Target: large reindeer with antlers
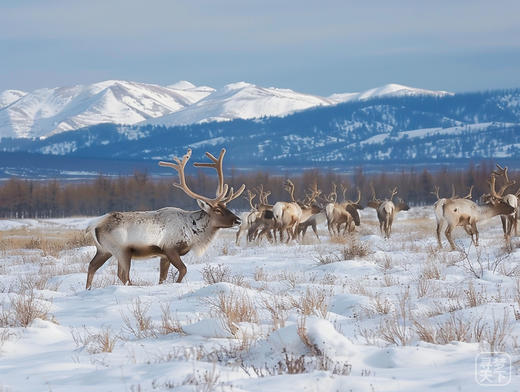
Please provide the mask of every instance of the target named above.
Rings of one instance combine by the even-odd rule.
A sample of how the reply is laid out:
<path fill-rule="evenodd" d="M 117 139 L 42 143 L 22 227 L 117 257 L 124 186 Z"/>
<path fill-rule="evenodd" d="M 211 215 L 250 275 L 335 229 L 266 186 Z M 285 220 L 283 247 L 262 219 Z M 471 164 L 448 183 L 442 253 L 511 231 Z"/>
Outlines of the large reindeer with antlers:
<path fill-rule="evenodd" d="M 471 238 L 474 245 L 478 247 L 479 233 L 477 227 L 477 223 L 483 220 L 489 219 L 497 215 L 510 215 L 515 210 L 495 191 L 495 179 L 496 175 L 492 173 L 489 181 L 490 189 L 490 193 L 484 198 L 487 204 L 480 206 L 470 200 L 457 198 L 448 200 L 444 203 L 443 210 L 443 218 L 448 224 L 445 231 L 445 235 L 450 244 L 452 250 L 457 250 L 451 235 L 453 229 L 457 226 L 463 226 Z"/>
<path fill-rule="evenodd" d="M 442 248 L 441 236 L 441 232 L 443 228 L 446 221 L 444 217 L 444 204 L 449 200 L 454 200 L 460 198 L 456 195 L 454 186 L 452 183 L 452 194 L 450 198 L 440 198 L 439 193 L 440 188 L 438 186 L 434 186 L 434 190 L 432 194 L 436 195 L 437 200 L 434 204 L 434 210 L 436 218 L 437 225 L 436 230 L 436 234 L 439 248 Z M 472 195 L 472 191 L 474 186 L 472 185 L 469 190 L 468 194 L 461 199 L 471 199 Z M 467 226 L 463 226 L 467 233 L 471 235 L 471 229 Z"/>
<path fill-rule="evenodd" d="M 518 201 L 518 197 L 520 194 L 520 189 L 514 194 L 508 194 L 504 195 L 505 190 L 517 182 L 513 180 L 509 180 L 508 171 L 508 167 L 502 167 L 498 164 L 496 164 L 497 170 L 492 172 L 490 180 L 492 186 L 495 187 L 496 177 L 504 177 L 504 182 L 500 189 L 495 193 L 508 205 L 515 209 L 509 214 L 502 214 L 500 215 L 506 246 L 511 250 L 511 240 L 512 230 L 514 227 L 514 234 L 517 235 Z M 487 203 L 490 199 L 491 195 L 489 194 L 482 195 L 482 200 Z"/>
<path fill-rule="evenodd" d="M 207 167 L 216 169 L 218 176 L 218 184 L 215 198 L 206 197 L 192 191 L 186 183 L 184 169 L 191 156 L 190 148 L 182 159 L 175 157 L 175 162 L 159 162 L 160 166 L 172 168 L 177 171 L 180 182 L 172 185 L 183 190 L 187 195 L 196 200 L 201 210 L 197 211 L 187 211 L 171 206 L 154 211 L 132 212 L 115 212 L 107 214 L 89 225 L 87 229 L 93 236 L 97 251 L 89 265 L 86 288 L 90 290 L 95 272 L 112 256 L 116 257 L 118 262 L 118 277 L 125 284 L 131 284 L 129 275 L 132 258 L 160 256 L 160 284 L 166 279 L 170 263 L 180 272 L 176 282 L 180 283 L 188 270 L 180 257 L 193 250 L 199 254 L 203 253 L 219 229 L 231 227 L 240 223 L 240 219 L 227 208 L 227 204 L 241 194 L 246 186 L 242 185 L 236 193 L 225 184 L 222 165 L 225 149 L 221 151 L 219 158 L 215 158 L 211 153 L 205 153 L 214 163 L 195 163 L 195 167 Z"/>
<path fill-rule="evenodd" d="M 341 225 L 345 225 L 343 232 L 344 235 L 347 231 L 351 232 L 354 230 L 354 226 L 360 226 L 360 218 L 358 210 L 364 209 L 359 203 L 361 199 L 361 193 L 358 188 L 358 198 L 356 201 L 346 200 L 346 193 L 348 188 L 342 184 L 339 185 L 342 189 L 342 196 L 343 194 L 342 202 L 338 203 L 336 201 L 336 197 L 337 197 L 335 184 L 333 184 L 333 191 L 328 195 L 329 202 L 325 208 L 326 213 L 328 230 L 331 235 L 340 235 Z"/>
<path fill-rule="evenodd" d="M 368 202 L 368 206 L 372 208 L 376 209 L 379 222 L 380 226 L 380 231 L 384 236 L 386 238 L 390 238 L 393 221 L 397 213 L 401 211 L 405 211 L 409 210 L 409 206 L 401 199 L 398 199 L 398 203 L 396 204 L 392 201 L 394 197 L 397 193 L 397 187 L 391 190 L 391 195 L 389 199 L 384 200 L 376 199 L 376 194 L 373 185 L 370 185 L 372 192 L 372 200 Z"/>

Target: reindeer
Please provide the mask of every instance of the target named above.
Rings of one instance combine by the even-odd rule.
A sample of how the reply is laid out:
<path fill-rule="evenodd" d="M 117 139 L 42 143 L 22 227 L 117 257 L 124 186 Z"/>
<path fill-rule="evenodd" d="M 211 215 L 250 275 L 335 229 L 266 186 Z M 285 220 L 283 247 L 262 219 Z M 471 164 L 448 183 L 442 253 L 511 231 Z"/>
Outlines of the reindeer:
<path fill-rule="evenodd" d="M 206 154 L 214 163 L 195 163 L 195 167 L 208 167 L 216 169 L 218 176 L 218 184 L 215 198 L 206 197 L 193 192 L 186 183 L 184 169 L 191 156 L 190 148 L 182 159 L 175 157 L 175 162 L 159 162 L 160 166 L 174 168 L 178 173 L 180 183 L 172 185 L 181 189 L 190 197 L 196 200 L 201 210 L 197 211 L 186 211 L 172 206 L 153 211 L 131 212 L 113 212 L 105 215 L 90 224 L 87 229 L 94 239 L 97 250 L 89 265 L 86 285 L 86 289 L 90 289 L 95 272 L 113 255 L 118 261 L 118 276 L 123 284 L 131 284 L 129 275 L 132 258 L 160 256 L 160 271 L 159 284 L 165 281 L 171 263 L 179 272 L 177 283 L 181 282 L 188 270 L 180 257 L 193 250 L 200 255 L 204 252 L 219 229 L 231 227 L 240 223 L 240 219 L 227 208 L 227 204 L 240 195 L 244 189 L 244 184 L 235 192 L 224 183 L 222 163 L 226 149 L 222 149 L 218 159 L 208 152 Z"/>
<path fill-rule="evenodd" d="M 391 233 L 391 229 L 393 221 L 396 215 L 400 211 L 405 211 L 409 210 L 409 206 L 401 199 L 398 199 L 397 205 L 392 202 L 394 197 L 397 193 L 397 187 L 391 190 L 391 194 L 390 199 L 382 200 L 376 199 L 376 196 L 373 184 L 371 184 L 372 196 L 372 200 L 368 202 L 368 207 L 376 209 L 379 222 L 380 226 L 380 231 L 382 235 L 384 231 L 384 238 L 390 238 Z"/>
<path fill-rule="evenodd" d="M 342 203 L 336 203 L 334 198 L 335 190 L 335 185 L 329 197 L 330 202 L 325 207 L 328 229 L 331 236 L 340 234 L 341 227 L 344 223 L 345 227 L 343 231 L 343 236 L 347 231 L 351 232 L 354 230 L 354 226 L 360 226 L 360 218 L 358 210 L 363 209 L 363 208 L 359 203 L 361 199 L 361 193 L 358 188 L 358 198 L 356 201 L 346 200 L 346 192 L 348 188 L 341 184 L 340 185 L 342 189 L 343 199 Z"/>
<path fill-rule="evenodd" d="M 273 214 L 280 233 L 280 241 L 282 241 L 282 236 L 284 231 L 288 234 L 287 243 L 292 239 L 296 239 L 297 235 L 297 230 L 298 224 L 307 220 L 312 215 L 322 211 L 317 205 L 306 205 L 295 200 L 294 195 L 294 185 L 291 180 L 287 180 L 284 188 L 291 196 L 291 202 L 277 202 L 273 207 Z"/>
<path fill-rule="evenodd" d="M 251 226 L 256 220 L 258 216 L 258 210 L 257 206 L 253 205 L 253 201 L 256 195 L 249 190 L 247 190 L 247 198 L 249 202 L 251 209 L 249 212 L 246 212 L 241 215 L 241 223 L 238 230 L 236 234 L 236 245 L 238 245 L 240 241 L 240 237 L 242 232 L 247 232 Z M 249 241 L 249 236 L 248 239 Z"/>
<path fill-rule="evenodd" d="M 515 236 L 517 235 L 518 201 L 518 195 L 520 195 L 520 189 L 514 194 L 509 194 L 503 195 L 506 189 L 516 183 L 514 180 L 510 181 L 508 175 L 508 167 L 504 168 L 497 164 L 496 165 L 498 170 L 493 171 L 491 175 L 490 181 L 496 182 L 495 177 L 504 177 L 504 183 L 497 193 L 503 200 L 507 204 L 515 209 L 509 214 L 501 214 L 500 217 L 507 249 L 512 249 L 511 241 L 511 237 L 513 226 Z M 484 202 L 489 202 L 490 194 L 486 194 L 481 197 Z"/>
<path fill-rule="evenodd" d="M 471 200 L 458 198 L 452 199 L 448 199 L 443 206 L 443 218 L 447 223 L 447 227 L 445 231 L 445 235 L 450 244 L 452 250 L 456 250 L 455 244 L 451 236 L 453 229 L 457 226 L 463 226 L 471 238 L 474 245 L 478 247 L 479 233 L 477 227 L 477 223 L 483 220 L 489 219 L 497 215 L 509 215 L 514 211 L 514 207 L 510 206 L 495 190 L 495 174 L 493 173 L 489 181 L 490 189 L 490 193 L 485 198 L 486 204 L 479 206 Z"/>
<path fill-rule="evenodd" d="M 458 197 L 455 192 L 455 188 L 452 183 L 452 194 L 450 198 L 440 198 L 439 193 L 439 187 L 434 185 L 434 190 L 432 194 L 436 195 L 437 200 L 434 204 L 434 210 L 436 218 L 437 225 L 436 230 L 436 234 L 439 248 L 442 248 L 441 237 L 441 230 L 443 229 L 445 222 L 443 208 L 446 201 L 451 200 L 457 199 Z M 472 195 L 473 185 L 472 185 L 469 190 L 468 194 L 462 198 L 471 200 Z M 471 231 L 469 227 L 463 226 L 467 233 L 471 235 Z"/>
<path fill-rule="evenodd" d="M 267 197 L 272 193 L 270 191 L 264 192 L 262 184 L 258 188 L 261 203 L 258 209 L 257 218 L 249 227 L 247 236 L 249 241 L 257 240 L 258 243 L 264 235 L 267 237 L 269 242 L 276 240 L 276 231 L 277 227 L 276 222 L 274 219 L 273 210 L 273 205 L 269 205 Z"/>
<path fill-rule="evenodd" d="M 299 223 L 297 229 L 297 236 L 303 241 L 305 235 L 308 228 L 311 227 L 315 235 L 319 242 L 321 242 L 317 230 L 317 225 L 322 218 L 322 211 L 314 214 L 304 221 Z M 306 205 L 312 205 L 321 194 L 321 191 L 317 187 L 316 182 L 311 189 L 311 193 L 306 195 L 303 204 Z"/>

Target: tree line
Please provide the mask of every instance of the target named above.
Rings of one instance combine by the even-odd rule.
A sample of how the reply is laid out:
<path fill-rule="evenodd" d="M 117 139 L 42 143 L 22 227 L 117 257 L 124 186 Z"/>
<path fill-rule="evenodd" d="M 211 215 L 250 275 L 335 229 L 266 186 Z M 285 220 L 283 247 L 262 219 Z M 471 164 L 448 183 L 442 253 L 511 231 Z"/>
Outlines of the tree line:
<path fill-rule="evenodd" d="M 83 182 L 61 182 L 56 179 L 44 181 L 12 178 L 0 184 L 0 218 L 47 218 L 77 216 L 96 216 L 112 211 L 149 210 L 172 206 L 188 209 L 197 209 L 197 204 L 180 190 L 171 185 L 178 180 L 175 176 L 158 179 L 140 171 L 131 176 L 109 177 L 101 175 L 91 181 Z M 492 162 L 483 162 L 477 165 L 470 165 L 467 169 L 454 170 L 447 168 L 435 171 L 408 169 L 397 172 L 365 173 L 362 168 L 357 168 L 350 174 L 319 170 L 308 170 L 296 176 L 287 173 L 280 175 L 263 171 L 243 173 L 233 169 L 226 175 L 226 182 L 237 189 L 243 182 L 249 190 L 263 184 L 264 190 L 272 192 L 268 200 L 273 203 L 282 200 L 286 201 L 290 199 L 283 186 L 285 179 L 290 178 L 295 185 L 295 198 L 302 200 L 308 188 L 315 185 L 325 194 L 331 192 L 333 182 L 338 185 L 338 201 L 342 198 L 339 183 L 348 187 L 347 198 L 357 199 L 357 189 L 361 190 L 361 203 L 365 204 L 372 198 L 371 183 L 379 199 L 389 198 L 391 188 L 398 186 L 398 195 L 412 206 L 433 204 L 437 197 L 432 193 L 435 185 L 440 187 L 440 197 L 449 197 L 452 193 L 452 184 L 459 196 L 464 196 L 473 184 L 473 200 L 477 200 L 482 194 L 489 192 L 488 178 L 494 167 Z M 216 178 L 202 171 L 186 177 L 190 187 L 198 193 L 209 196 L 215 195 Z M 243 197 L 232 202 L 232 208 L 236 210 L 249 210 L 249 202 Z M 510 179 L 515 179 L 520 186 L 518 173 L 510 169 Z M 509 190 L 516 192 L 517 186 Z"/>

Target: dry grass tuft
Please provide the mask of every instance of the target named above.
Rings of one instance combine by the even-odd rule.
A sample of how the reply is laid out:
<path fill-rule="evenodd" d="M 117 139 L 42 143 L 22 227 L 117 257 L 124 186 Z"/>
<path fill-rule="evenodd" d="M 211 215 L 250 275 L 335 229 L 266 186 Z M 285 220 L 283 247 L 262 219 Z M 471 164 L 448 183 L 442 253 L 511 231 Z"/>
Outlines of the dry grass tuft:
<path fill-rule="evenodd" d="M 230 267 L 222 264 L 219 264 L 215 266 L 208 264 L 202 268 L 202 276 L 206 284 L 213 284 L 223 282 L 231 282 L 231 271 Z"/>
<path fill-rule="evenodd" d="M 129 309 L 133 318 L 122 313 L 121 315 L 124 325 L 124 330 L 139 339 L 149 337 L 157 337 L 157 331 L 153 324 L 152 318 L 148 315 L 150 304 L 143 305 L 139 298 L 133 301 L 132 305 Z"/>
<path fill-rule="evenodd" d="M 398 301 L 398 305 L 390 315 L 382 320 L 378 329 L 379 334 L 382 339 L 391 344 L 404 346 L 409 344 L 411 340 L 410 321 L 411 314 L 409 292 L 408 290 L 400 294 Z"/>
<path fill-rule="evenodd" d="M 107 326 L 98 332 L 91 331 L 86 328 L 81 332 L 77 330 L 72 330 L 71 333 L 74 341 L 78 347 L 85 347 L 90 354 L 95 354 L 105 352 L 112 352 L 114 348 L 117 341 L 120 337 L 112 334 L 111 330 Z"/>
<path fill-rule="evenodd" d="M 271 297 L 263 299 L 263 305 L 266 310 L 270 313 L 273 324 L 273 330 L 285 327 L 285 324 L 288 317 L 288 311 L 292 308 L 292 304 L 290 299 L 286 297 L 276 296 L 271 296 Z"/>
<path fill-rule="evenodd" d="M 50 320 L 49 310 L 50 306 L 47 302 L 36 296 L 34 290 L 29 290 L 18 293 L 16 296 L 11 297 L 10 304 L 7 308 L 2 303 L 2 308 L 0 312 L 0 327 L 28 327 L 35 319 Z"/>
<path fill-rule="evenodd" d="M 161 307 L 162 314 L 161 315 L 161 333 L 166 334 L 175 333 L 184 335 L 185 333 L 179 320 L 173 317 L 170 310 L 170 306 L 167 304 L 162 304 Z"/>
<path fill-rule="evenodd" d="M 221 321 L 224 328 L 234 336 L 237 336 L 238 330 L 238 323 L 245 322 L 258 323 L 258 314 L 256 308 L 256 306 L 246 293 L 235 291 L 234 292 L 228 293 L 220 292 L 216 299 L 212 299 L 208 301 Z"/>
<path fill-rule="evenodd" d="M 311 315 L 315 315 L 322 318 L 326 318 L 328 310 L 328 296 L 324 290 L 315 289 L 313 290 L 308 288 L 305 293 L 298 299 L 292 298 L 292 303 L 293 307 L 297 308 L 302 315 L 307 316 Z"/>

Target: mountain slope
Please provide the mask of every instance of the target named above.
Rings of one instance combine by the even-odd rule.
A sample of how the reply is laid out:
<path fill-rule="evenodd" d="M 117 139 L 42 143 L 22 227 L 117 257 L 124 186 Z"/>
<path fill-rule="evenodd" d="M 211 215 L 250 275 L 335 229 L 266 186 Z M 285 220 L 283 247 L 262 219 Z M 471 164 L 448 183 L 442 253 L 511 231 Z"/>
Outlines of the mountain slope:
<path fill-rule="evenodd" d="M 280 117 L 193 124 L 184 126 L 160 127 L 149 125 L 122 126 L 115 124 L 102 124 L 71 132 L 54 135 L 44 140 L 4 139 L 0 140 L 0 150 L 15 153 L 48 154 L 69 159 L 96 159 L 131 160 L 141 160 L 151 163 L 151 172 L 165 174 L 155 165 L 158 160 L 169 160 L 174 155 L 181 156 L 189 146 L 193 149 L 194 160 L 203 157 L 205 151 L 216 152 L 225 147 L 228 151 L 230 166 L 245 170 L 266 169 L 283 171 L 319 167 L 330 169 L 344 169 L 358 166 L 387 169 L 402 164 L 426 167 L 449 164 L 466 165 L 470 160 L 497 159 L 520 163 L 520 89 L 439 96 L 409 96 L 381 98 L 317 107 Z M 10 167 L 10 173 L 24 168 Z M 106 165 L 99 169 L 104 172 L 109 171 Z"/>
<path fill-rule="evenodd" d="M 293 112 L 319 106 L 328 106 L 347 101 L 366 100 L 392 96 L 445 96 L 448 92 L 423 90 L 399 85 L 391 84 L 359 93 L 334 94 L 328 98 L 272 87 L 266 88 L 243 82 L 230 84 L 218 90 L 205 86 L 196 86 L 189 82 L 183 81 L 164 87 L 150 84 L 113 80 L 87 85 L 42 89 L 27 93 L 15 90 L 8 90 L 0 93 L 0 137 L 48 137 L 55 134 L 101 123 L 113 123 L 130 125 L 138 123 L 168 126 L 193 124 L 214 121 L 227 121 L 239 118 L 245 119 L 269 116 L 284 116 Z"/>
<path fill-rule="evenodd" d="M 168 126 L 189 124 L 214 121 L 227 121 L 238 118 L 244 119 L 257 118 L 268 116 L 282 116 L 295 111 L 307 109 L 311 107 L 333 104 L 329 99 L 295 92 L 289 89 L 265 88 L 243 82 L 239 82 L 227 85 L 223 88 L 214 92 L 195 104 L 174 113 L 147 121 L 142 124 L 152 124 Z"/>
<path fill-rule="evenodd" d="M 27 94 L 26 92 L 18 90 L 6 90 L 2 92 L 0 92 L 0 109 L 1 109 L 11 104 Z"/>
<path fill-rule="evenodd" d="M 40 89 L 26 94 L 0 110 L 0 137 L 47 137 L 54 134 L 100 123 L 107 123 L 132 124 L 179 110 L 194 103 L 211 92 L 211 90 L 199 90 L 195 87 L 178 89 L 149 84 L 112 80 L 89 85 L 80 85 L 69 87 L 45 89 Z"/>
<path fill-rule="evenodd" d="M 441 97 L 449 95 L 453 95 L 453 93 L 442 91 L 436 91 L 414 88 L 397 84 L 388 84 L 383 86 L 356 93 L 341 93 L 333 94 L 327 98 L 335 103 L 355 101 L 389 97 L 420 96 L 426 96 Z"/>

